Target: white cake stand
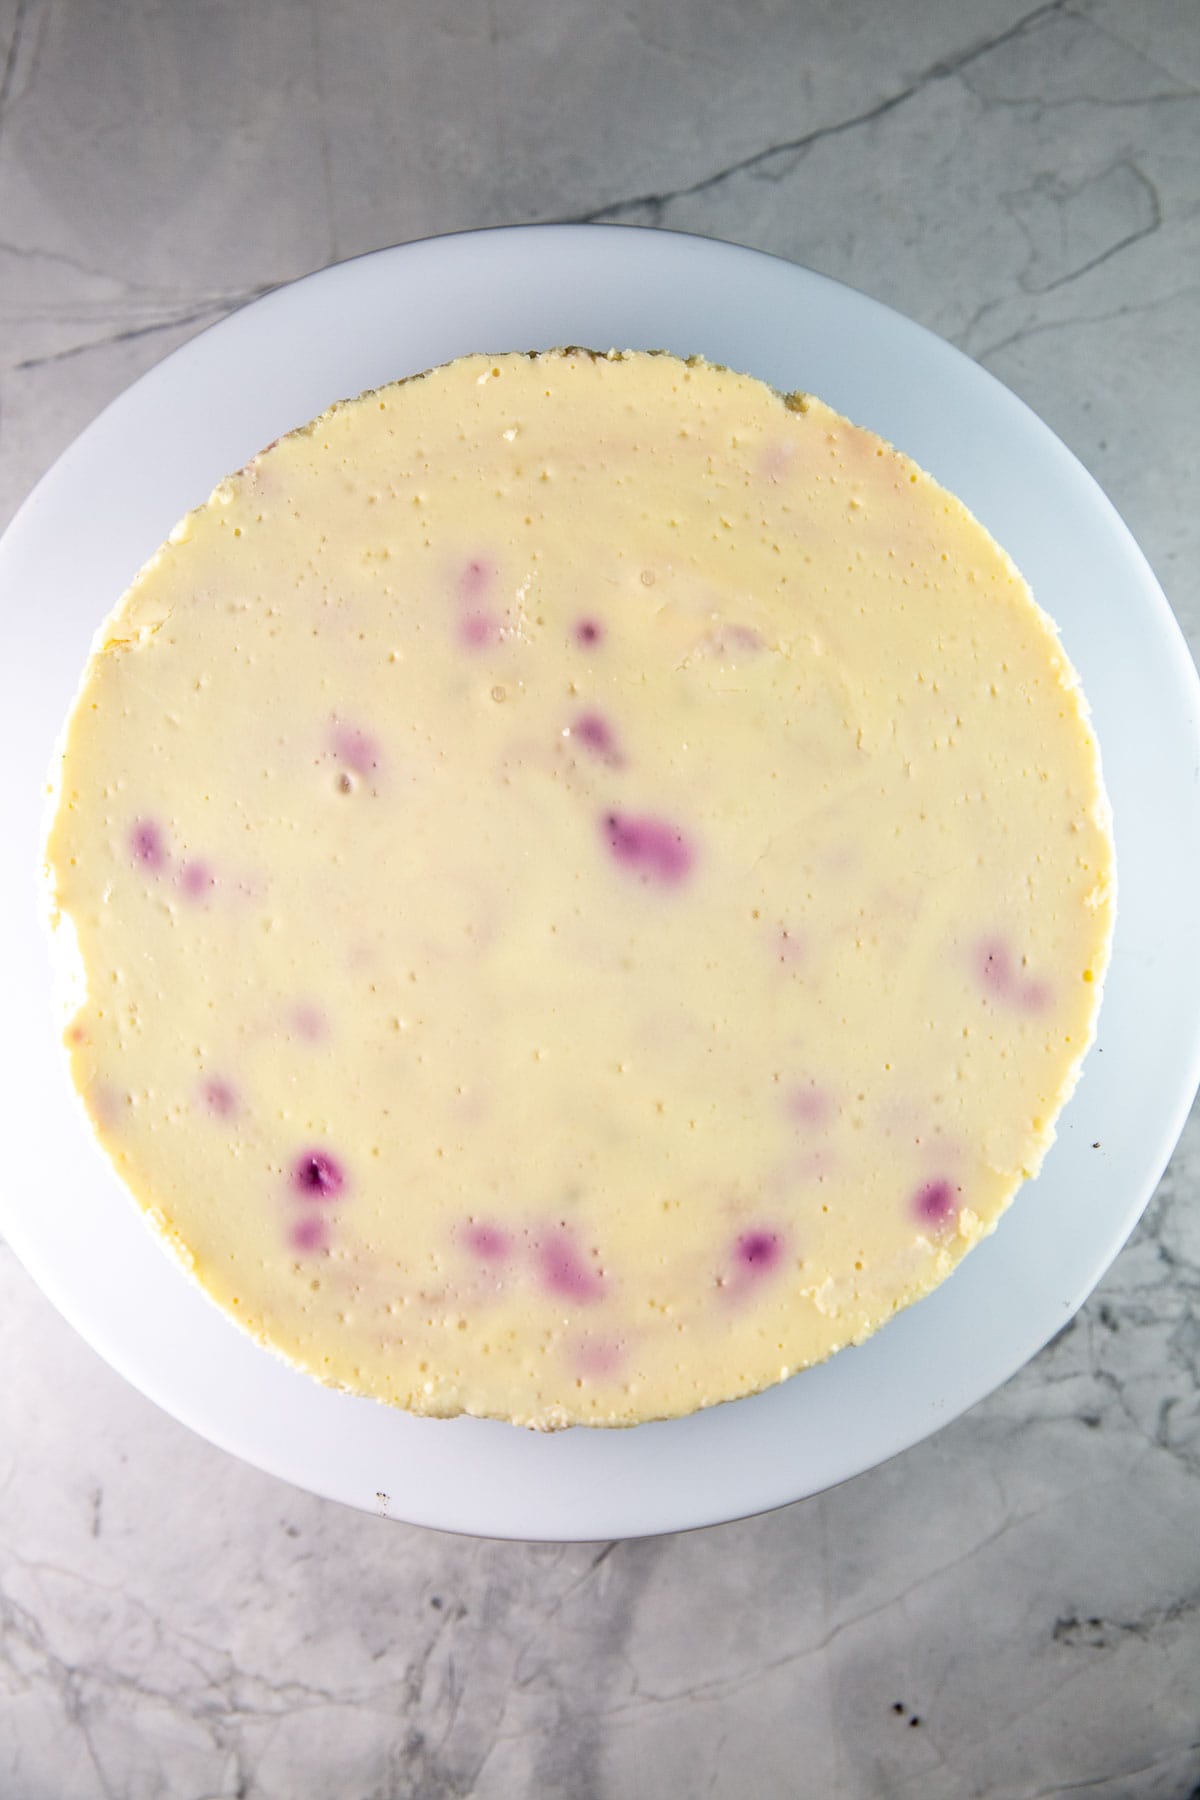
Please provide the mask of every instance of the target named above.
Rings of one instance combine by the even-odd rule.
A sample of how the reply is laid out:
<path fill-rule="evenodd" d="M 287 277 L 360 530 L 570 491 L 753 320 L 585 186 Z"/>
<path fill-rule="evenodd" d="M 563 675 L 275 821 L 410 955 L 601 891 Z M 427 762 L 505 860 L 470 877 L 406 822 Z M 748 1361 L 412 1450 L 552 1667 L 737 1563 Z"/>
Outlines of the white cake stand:
<path fill-rule="evenodd" d="M 703 239 L 624 228 L 562 226 L 491 231 L 412 244 L 337 266 L 272 293 L 194 339 L 134 385 L 84 433 L 38 486 L 0 545 L 5 641 L 0 680 L 5 886 L 4 1150 L 0 1226 L 44 1292 L 105 1359 L 173 1415 L 232 1453 L 310 1490 L 409 1521 L 500 1537 L 591 1540 L 715 1523 L 815 1493 L 912 1445 L 1001 1384 L 1068 1321 L 1126 1240 L 1168 1159 L 1200 1077 L 1200 970 L 1194 909 L 1200 888 L 1200 686 L 1180 632 L 1146 563 L 1102 492 L 1052 433 L 990 375 L 925 330 L 834 282 L 760 254 Z M 1121 906 L 1098 1039 L 1042 1174 L 947 1284 L 868 1342 L 766 1394 L 675 1423 L 540 1437 L 497 1423 L 423 1421 L 327 1390 L 252 1344 L 161 1250 L 93 1144 L 62 1066 L 36 878 L 45 774 L 96 625 L 175 521 L 261 446 L 339 398 L 468 352 L 575 344 L 696 351 L 786 389 L 805 388 L 896 443 L 961 497 L 1007 548 L 1059 625 L 1092 704 L 1116 818 Z"/>

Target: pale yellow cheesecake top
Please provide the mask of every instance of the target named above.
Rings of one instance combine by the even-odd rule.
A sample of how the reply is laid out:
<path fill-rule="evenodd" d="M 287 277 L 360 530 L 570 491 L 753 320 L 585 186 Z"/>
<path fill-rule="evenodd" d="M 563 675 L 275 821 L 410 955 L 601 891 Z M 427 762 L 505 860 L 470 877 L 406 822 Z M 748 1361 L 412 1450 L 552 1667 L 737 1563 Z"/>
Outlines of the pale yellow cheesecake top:
<path fill-rule="evenodd" d="M 867 429 L 728 370 L 658 355 L 561 352 L 465 359 L 342 405 L 266 450 L 178 526 L 102 628 L 65 736 L 47 857 L 57 918 L 79 976 L 66 1035 L 74 1080 L 116 1170 L 214 1300 L 258 1338 L 322 1379 L 421 1412 L 493 1415 L 532 1425 L 632 1424 L 753 1392 L 860 1339 L 944 1278 L 1040 1163 L 1093 1032 L 1112 924 L 1113 855 L 1097 753 L 1082 694 L 1053 629 L 1009 559 L 959 501 Z"/>

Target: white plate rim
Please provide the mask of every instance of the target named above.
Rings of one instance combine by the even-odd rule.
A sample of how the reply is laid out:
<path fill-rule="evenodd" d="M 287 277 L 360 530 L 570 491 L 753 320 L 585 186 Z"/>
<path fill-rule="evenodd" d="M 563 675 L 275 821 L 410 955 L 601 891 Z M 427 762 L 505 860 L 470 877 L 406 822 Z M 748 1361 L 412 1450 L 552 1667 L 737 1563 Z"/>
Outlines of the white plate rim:
<path fill-rule="evenodd" d="M 49 1015 L 45 951 L 33 882 L 8 884 L 3 915 L 13 960 L 4 1081 L 13 1151 L 0 1216 L 9 1244 L 59 1310 L 132 1385 L 223 1449 L 311 1491 L 417 1523 L 492 1537 L 589 1540 L 689 1528 L 762 1511 L 835 1484 L 913 1444 L 1000 1385 L 1068 1321 L 1125 1243 L 1167 1162 L 1200 1079 L 1200 968 L 1180 899 L 1200 878 L 1200 685 L 1185 642 L 1146 562 L 1106 497 L 1050 430 L 990 375 L 922 327 L 827 277 L 723 241 L 632 227 L 548 225 L 455 234 L 371 253 L 278 288 L 189 341 L 118 396 L 44 476 L 0 542 L 0 584 L 13 651 L 0 676 L 0 739 L 9 773 L 2 815 L 22 869 L 38 854 L 30 796 L 40 781 L 92 628 L 176 518 L 263 443 L 343 395 L 472 349 L 536 348 L 566 342 L 697 351 L 786 387 L 805 387 L 895 441 L 967 500 L 1008 547 L 1053 615 L 1092 701 L 1116 814 L 1122 892 L 1113 960 L 1097 1041 L 1043 1173 L 950 1281 L 863 1346 L 764 1395 L 670 1424 L 538 1438 L 495 1423 L 418 1421 L 324 1389 L 251 1344 L 162 1254 L 94 1148 L 68 1090 Z M 1084 571 L 1111 647 L 1097 647 L 1063 596 Z M 1005 455 L 979 440 L 983 422 L 1023 458 L 997 474 Z M 74 609 L 67 634 L 45 629 L 67 594 Z M 1079 1211 L 1082 1180 L 1099 1190 L 1095 1206 Z M 1152 906 L 1147 891 L 1166 874 L 1167 900 Z M 165 432 L 165 418 L 187 422 L 186 443 Z M 1091 1132 L 1103 1132 L 1101 1154 L 1089 1163 Z M 1053 520 L 1064 543 L 1041 542 Z"/>

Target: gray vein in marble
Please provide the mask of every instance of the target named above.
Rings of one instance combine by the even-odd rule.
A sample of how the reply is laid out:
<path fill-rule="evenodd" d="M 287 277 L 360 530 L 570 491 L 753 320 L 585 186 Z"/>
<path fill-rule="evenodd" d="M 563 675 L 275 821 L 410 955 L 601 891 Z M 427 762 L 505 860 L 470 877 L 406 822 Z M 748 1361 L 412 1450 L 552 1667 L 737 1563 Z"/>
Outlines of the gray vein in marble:
<path fill-rule="evenodd" d="M 1118 31 L 1111 19 L 1097 18 L 1097 9 L 1091 5 L 1072 4 L 1072 0 L 1067 0 L 1067 9 L 1078 18 L 1085 18 L 1093 31 L 1099 31 L 1126 50 L 1130 50 L 1174 81 L 1180 80 L 1180 67 L 1172 68 L 1144 41 L 1126 31 Z M 1200 55 L 1200 31 L 1195 30 L 1195 9 L 1193 9 L 1193 49 Z M 1194 79 L 1188 79 L 1194 94 L 1200 94 L 1200 83 Z M 1145 15 L 1151 9 L 1138 9 Z M 1180 19 L 1184 14 L 1184 7 L 1180 7 Z"/>
<path fill-rule="evenodd" d="M 1049 333 L 1077 329 L 1082 325 L 1101 325 L 1140 315 L 1158 308 L 1168 307 L 1200 291 L 1200 283 L 1191 282 L 1166 295 L 1155 295 L 1138 304 L 1127 304 L 1102 313 L 1084 313 L 1023 325 L 995 341 L 981 345 L 972 341 L 974 329 L 1002 303 L 994 300 L 986 301 L 975 311 L 959 336 L 959 341 L 978 362 L 985 363 L 1012 346 Z"/>
<path fill-rule="evenodd" d="M 0 255 L 8 256 L 21 261 L 36 263 L 44 262 L 59 265 L 85 277 L 101 279 L 105 278 L 106 272 L 82 262 L 77 258 L 65 252 L 52 250 L 36 246 L 28 246 L 0 239 Z"/>
<path fill-rule="evenodd" d="M 1072 186 L 1051 175 L 1043 176 L 1024 194 L 1004 197 L 1005 203 L 1028 237 L 1031 257 L 1017 277 L 1021 287 L 1030 293 L 1050 293 L 1080 278 L 1156 231 L 1162 223 L 1162 208 L 1156 186 L 1132 159 L 1124 159 Z M 1038 281 L 1032 273 L 1039 257 L 1037 234 L 1026 226 L 1024 213 L 1043 204 L 1052 212 L 1070 264 L 1062 272 Z M 1080 261 L 1074 261 L 1068 252 L 1075 214 L 1086 209 L 1093 213 L 1092 228 L 1111 239 Z M 1106 228 L 1113 212 L 1119 216 L 1122 211 L 1148 215 L 1113 239 Z"/>
<path fill-rule="evenodd" d="M 938 59 L 904 87 L 860 113 L 767 146 L 718 169 L 696 181 L 670 190 L 622 198 L 574 215 L 569 222 L 584 223 L 618 219 L 629 213 L 646 212 L 650 223 L 659 224 L 667 208 L 674 201 L 708 194 L 737 174 L 752 174 L 766 180 L 781 180 L 791 173 L 802 155 L 817 144 L 875 123 L 923 92 L 932 83 L 949 78 L 998 47 L 1062 10 L 1067 0 L 1047 0 L 1001 31 L 947 59 Z"/>
<path fill-rule="evenodd" d="M 272 291 L 278 283 L 268 282 L 256 285 L 239 294 L 214 296 L 182 312 L 151 320 L 145 324 L 128 326 L 97 338 L 65 347 L 43 355 L 20 359 L 12 365 L 15 371 L 24 372 L 67 361 L 100 349 L 191 326 L 213 323 L 239 307 Z M 43 253 L 34 251 L 26 253 L 37 257 Z"/>
<path fill-rule="evenodd" d="M 17 0 L 16 11 L 0 80 L 0 133 L 2 133 L 8 106 L 15 83 L 16 71 L 26 24 L 32 0 Z"/>

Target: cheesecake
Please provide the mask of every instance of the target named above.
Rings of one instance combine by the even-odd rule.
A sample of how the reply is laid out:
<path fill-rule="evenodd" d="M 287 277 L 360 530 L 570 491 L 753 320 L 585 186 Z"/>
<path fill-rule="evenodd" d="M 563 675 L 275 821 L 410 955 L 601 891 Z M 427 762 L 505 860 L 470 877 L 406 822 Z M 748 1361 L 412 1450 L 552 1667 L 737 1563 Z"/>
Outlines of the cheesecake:
<path fill-rule="evenodd" d="M 761 1390 L 863 1339 L 947 1277 L 1040 1166 L 1095 1029 L 1114 916 L 1114 854 L 1096 741 L 1081 688 L 1055 630 L 1009 557 L 962 503 L 898 450 L 824 405 L 695 358 L 570 350 L 467 358 L 342 403 L 265 450 L 178 525 L 101 627 L 56 759 L 46 863 L 57 951 L 72 976 L 63 1040 L 92 1131 L 130 1194 L 213 1302 L 256 1339 L 323 1382 L 425 1415 L 471 1413 L 544 1429 L 668 1418 Z"/>

